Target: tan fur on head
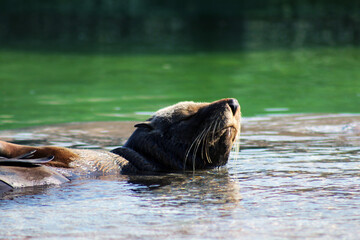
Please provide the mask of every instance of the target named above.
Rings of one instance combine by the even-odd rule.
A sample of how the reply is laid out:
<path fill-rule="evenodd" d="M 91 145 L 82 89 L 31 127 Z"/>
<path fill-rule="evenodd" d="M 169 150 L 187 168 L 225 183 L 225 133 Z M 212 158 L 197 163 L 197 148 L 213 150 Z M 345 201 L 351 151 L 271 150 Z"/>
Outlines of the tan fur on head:
<path fill-rule="evenodd" d="M 209 104 L 207 103 L 196 103 L 192 101 L 184 101 L 161 109 L 156 112 L 153 117 L 154 120 L 158 118 L 160 118 L 174 121 L 183 119 L 197 112 L 199 108 L 203 107 L 204 106 Z"/>

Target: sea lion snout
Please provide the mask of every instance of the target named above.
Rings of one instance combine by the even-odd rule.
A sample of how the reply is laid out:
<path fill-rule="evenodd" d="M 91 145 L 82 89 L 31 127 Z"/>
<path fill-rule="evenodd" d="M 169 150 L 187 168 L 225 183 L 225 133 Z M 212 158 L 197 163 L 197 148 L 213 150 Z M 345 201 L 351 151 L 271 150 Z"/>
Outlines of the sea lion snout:
<path fill-rule="evenodd" d="M 215 106 L 215 112 L 210 114 L 209 113 L 209 118 L 214 120 L 218 117 L 216 116 L 221 116 L 222 122 L 223 123 L 218 126 L 221 128 L 226 128 L 230 127 L 235 129 L 236 131 L 236 136 L 238 131 L 240 131 L 241 108 L 237 99 L 233 98 L 226 98 L 209 104 L 210 109 L 212 105 Z"/>
<path fill-rule="evenodd" d="M 233 115 L 235 116 L 237 112 L 240 107 L 239 103 L 236 99 L 232 98 L 230 99 L 228 99 L 227 102 L 229 106 L 232 111 Z"/>

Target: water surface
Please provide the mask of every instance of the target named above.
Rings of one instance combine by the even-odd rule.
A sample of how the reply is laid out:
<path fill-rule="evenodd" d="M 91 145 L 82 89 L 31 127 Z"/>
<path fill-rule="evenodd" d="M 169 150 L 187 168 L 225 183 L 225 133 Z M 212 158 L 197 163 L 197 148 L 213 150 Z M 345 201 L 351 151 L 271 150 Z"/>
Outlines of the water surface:
<path fill-rule="evenodd" d="M 197 51 L 185 54 L 135 54 L 83 53 L 21 51 L 0 49 L 0 129 L 5 129 L 64 122 L 93 121 L 144 120 L 147 114 L 169 105 L 185 100 L 190 101 L 214 101 L 221 98 L 234 97 L 238 99 L 242 107 L 243 116 L 252 116 L 269 112 L 276 113 L 359 113 L 360 99 L 360 48 L 350 47 L 348 48 L 330 48 L 256 51 L 206 52 Z"/>
<path fill-rule="evenodd" d="M 358 239 L 360 232 L 360 119 L 358 115 L 339 114 L 335 115 L 299 115 L 246 118 L 243 121 L 242 143 L 240 152 L 233 152 L 228 165 L 222 168 L 212 170 L 154 176 L 125 176 L 95 179 L 79 179 L 59 186 L 43 187 L 15 190 L 4 195 L 0 201 L 0 238 L 59 238 L 174 239 Z M 63 134 L 54 138 L 71 146 L 70 135 L 75 143 L 96 147 L 95 137 L 99 142 L 120 136 L 100 136 L 102 131 L 112 128 L 111 124 L 92 123 L 90 129 L 82 128 L 87 134 L 74 134 L 73 129 L 77 129 L 77 124 L 52 126 L 45 128 L 0 132 L 2 137 L 11 139 L 16 142 L 27 141 L 32 132 L 37 139 L 33 144 L 42 144 L 41 139 L 48 139 L 50 145 L 53 138 L 47 138 L 55 130 L 64 129 Z M 19 132 L 28 133 L 24 135 L 15 135 Z"/>

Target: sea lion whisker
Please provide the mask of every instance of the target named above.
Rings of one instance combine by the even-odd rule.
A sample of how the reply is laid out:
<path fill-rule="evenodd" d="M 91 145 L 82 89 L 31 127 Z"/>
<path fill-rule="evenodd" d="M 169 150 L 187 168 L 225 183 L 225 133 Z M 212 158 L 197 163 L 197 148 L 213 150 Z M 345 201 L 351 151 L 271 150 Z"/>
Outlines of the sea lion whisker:
<path fill-rule="evenodd" d="M 206 133 L 205 133 L 203 138 L 202 141 L 203 146 L 202 147 L 202 158 L 204 158 L 203 156 L 205 151 L 205 158 L 210 164 L 211 162 L 211 160 L 208 155 L 209 141 L 209 140 L 211 129 L 213 126 L 213 122 L 207 129 Z"/>
<path fill-rule="evenodd" d="M 214 122 L 212 132 L 212 141 L 214 139 L 215 135 L 215 131 L 218 120 L 218 117 Z"/>
<path fill-rule="evenodd" d="M 195 171 L 195 163 L 197 154 L 199 147 L 203 141 L 204 137 L 205 139 L 209 128 L 206 128 L 201 132 L 200 137 L 197 142 L 195 146 L 194 152 L 192 160 L 193 160 L 193 171 Z"/>
<path fill-rule="evenodd" d="M 207 135 L 207 141 L 205 147 L 205 151 L 206 161 L 207 159 L 208 163 L 212 163 L 211 157 L 209 157 L 209 146 L 210 148 L 209 144 L 210 146 L 209 141 L 209 135 L 208 137 Z M 212 141 L 215 139 L 213 138 L 210 140 Z M 209 134 L 210 134 L 210 130 L 209 133 L 208 136 Z"/>
<path fill-rule="evenodd" d="M 211 142 L 214 142 L 215 138 L 215 134 L 219 124 L 220 124 L 220 119 L 219 117 L 214 121 L 213 122 L 208 129 L 206 139 L 203 144 L 202 153 L 202 155 L 204 151 L 205 153 L 205 159 L 206 159 L 208 163 L 212 163 L 211 157 L 208 156 L 210 156 L 209 151 L 209 146 Z M 210 137 L 210 132 L 211 134 L 211 140 Z"/>
<path fill-rule="evenodd" d="M 186 168 L 186 163 L 189 156 L 191 150 L 195 144 L 201 137 L 202 133 L 206 130 L 204 130 L 200 133 L 199 133 L 190 146 L 187 151 L 185 155 L 184 164 L 184 171 Z"/>
<path fill-rule="evenodd" d="M 209 141 L 203 141 L 203 146 L 201 150 L 201 157 L 203 160 L 204 156 L 204 149 L 206 152 L 206 147 L 209 143 Z M 213 121 L 207 130 L 207 133 L 205 138 L 203 138 L 207 140 L 209 137 L 210 132 L 212 127 L 216 124 L 216 121 Z"/>
<path fill-rule="evenodd" d="M 204 155 L 203 151 L 204 153 L 204 149 L 206 146 L 206 139 L 208 135 L 207 132 L 208 134 L 208 129 L 206 129 L 206 131 L 203 136 L 201 140 L 202 145 L 201 150 L 201 154 L 202 154 L 201 158 L 204 159 Z"/>
<path fill-rule="evenodd" d="M 215 122 L 214 126 L 212 130 L 212 136 L 211 141 L 214 145 L 215 139 L 215 134 L 219 131 L 219 127 L 221 122 L 221 118 L 220 116 L 213 122 Z M 208 162 L 211 163 L 212 163 L 211 157 L 209 153 L 209 145 L 210 145 L 209 143 L 207 148 L 206 149 L 206 153 L 205 151 L 207 158 Z"/>
<path fill-rule="evenodd" d="M 215 122 L 212 135 L 212 141 L 214 141 L 215 135 L 215 134 L 217 131 L 218 126 L 220 123 L 220 117 L 218 117 Z"/>

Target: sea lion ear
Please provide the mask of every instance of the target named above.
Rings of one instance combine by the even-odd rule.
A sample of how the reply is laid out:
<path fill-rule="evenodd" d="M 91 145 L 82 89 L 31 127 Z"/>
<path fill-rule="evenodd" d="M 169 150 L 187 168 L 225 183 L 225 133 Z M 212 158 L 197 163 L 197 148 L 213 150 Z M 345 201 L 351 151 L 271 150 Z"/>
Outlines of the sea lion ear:
<path fill-rule="evenodd" d="M 152 126 L 150 121 L 146 121 L 144 122 L 139 123 L 135 125 L 134 126 L 134 127 L 139 128 L 146 128 L 150 130 L 153 130 L 154 129 L 153 126 Z"/>

